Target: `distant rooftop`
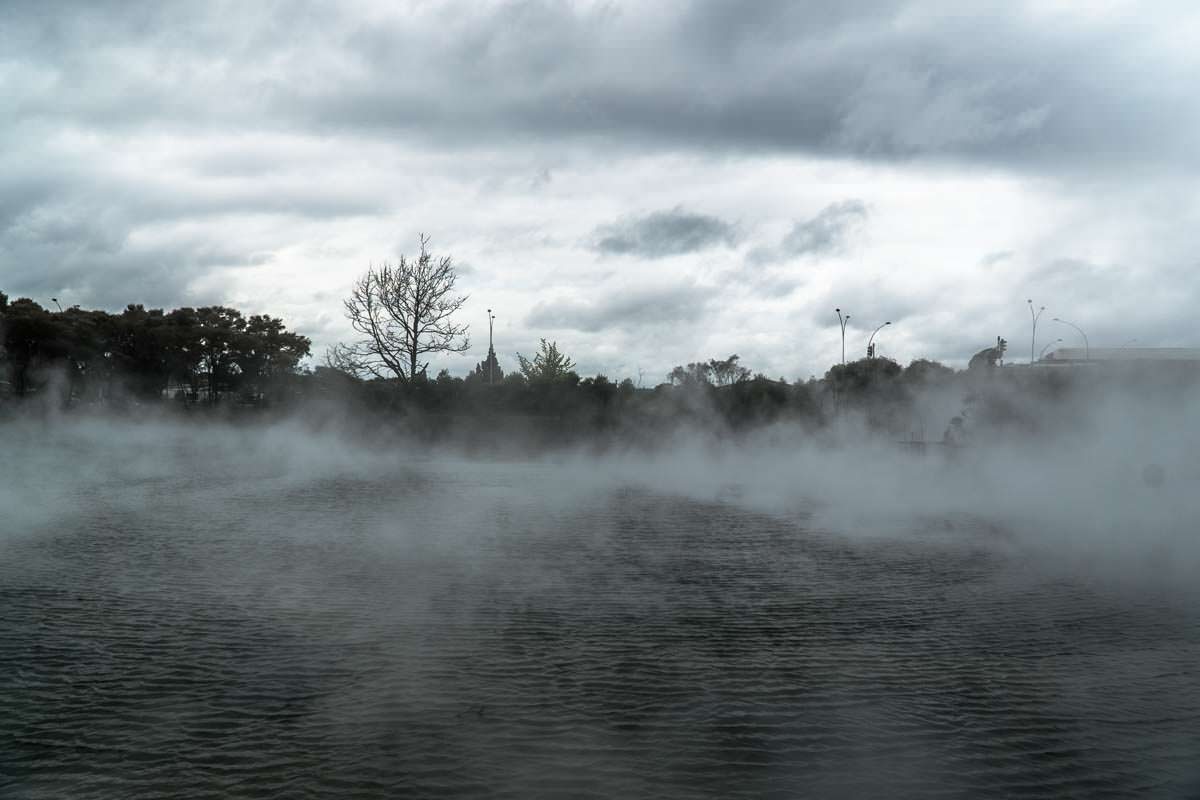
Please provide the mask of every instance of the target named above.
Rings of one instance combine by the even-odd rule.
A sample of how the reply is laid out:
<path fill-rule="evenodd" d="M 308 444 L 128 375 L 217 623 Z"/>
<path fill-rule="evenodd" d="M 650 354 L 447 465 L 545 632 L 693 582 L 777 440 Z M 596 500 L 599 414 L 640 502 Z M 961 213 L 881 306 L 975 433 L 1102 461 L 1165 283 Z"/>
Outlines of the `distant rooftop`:
<path fill-rule="evenodd" d="M 1155 361 L 1200 362 L 1200 348 L 1145 348 L 1119 347 L 1117 348 L 1091 348 L 1087 351 L 1083 348 L 1061 348 L 1048 353 L 1043 360 L 1053 362 L 1074 362 Z"/>

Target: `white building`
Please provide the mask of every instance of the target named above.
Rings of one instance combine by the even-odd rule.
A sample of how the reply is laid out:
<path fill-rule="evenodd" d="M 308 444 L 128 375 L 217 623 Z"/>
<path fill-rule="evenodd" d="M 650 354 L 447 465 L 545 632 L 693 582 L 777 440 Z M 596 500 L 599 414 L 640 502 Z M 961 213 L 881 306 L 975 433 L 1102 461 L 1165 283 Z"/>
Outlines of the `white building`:
<path fill-rule="evenodd" d="M 1200 348 L 1145 348 L 1118 347 L 1114 348 L 1059 348 L 1044 356 L 1042 362 L 1048 364 L 1115 363 L 1140 362 L 1171 362 L 1192 365 L 1200 364 Z"/>

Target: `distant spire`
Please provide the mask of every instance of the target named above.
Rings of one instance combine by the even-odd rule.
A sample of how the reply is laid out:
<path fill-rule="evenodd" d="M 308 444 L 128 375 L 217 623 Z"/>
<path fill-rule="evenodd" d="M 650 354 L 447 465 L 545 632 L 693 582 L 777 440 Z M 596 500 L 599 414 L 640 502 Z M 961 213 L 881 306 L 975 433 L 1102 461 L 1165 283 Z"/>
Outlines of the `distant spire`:
<path fill-rule="evenodd" d="M 498 365 L 493 346 L 493 324 L 495 317 L 491 308 L 488 308 L 489 328 L 489 348 L 487 362 L 489 368 L 488 371 L 489 384 L 494 384 L 495 378 L 495 373 Z"/>

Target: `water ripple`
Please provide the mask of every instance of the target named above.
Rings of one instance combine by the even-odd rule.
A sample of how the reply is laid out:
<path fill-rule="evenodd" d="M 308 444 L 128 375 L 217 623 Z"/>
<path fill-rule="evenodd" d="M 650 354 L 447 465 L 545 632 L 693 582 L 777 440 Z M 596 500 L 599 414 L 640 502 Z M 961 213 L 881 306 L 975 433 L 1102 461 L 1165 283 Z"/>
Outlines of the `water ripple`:
<path fill-rule="evenodd" d="M 566 507 L 539 504 L 535 484 L 330 481 L 266 493 L 213 480 L 156 483 L 153 506 L 97 493 L 89 512 L 56 529 L 34 531 L 6 547 L 0 570 L 0 793 L 5 797 L 141 797 L 650 796 L 705 797 L 885 796 L 1180 797 L 1200 788 L 1200 631 L 1195 615 L 1155 596 L 1132 597 L 1035 569 L 987 526 L 900 532 L 892 539 L 855 540 L 721 504 L 704 504 L 628 490 Z"/>

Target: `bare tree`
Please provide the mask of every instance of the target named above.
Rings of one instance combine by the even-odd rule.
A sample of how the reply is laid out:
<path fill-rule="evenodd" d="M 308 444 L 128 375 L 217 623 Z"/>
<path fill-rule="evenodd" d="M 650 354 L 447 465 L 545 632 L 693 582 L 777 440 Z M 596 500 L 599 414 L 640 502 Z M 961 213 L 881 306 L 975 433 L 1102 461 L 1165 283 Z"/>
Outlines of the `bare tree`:
<path fill-rule="evenodd" d="M 424 372 L 429 364 L 421 358 L 430 353 L 461 353 L 469 348 L 468 326 L 454 324 L 452 318 L 468 297 L 454 294 L 456 273 L 450 256 L 436 258 L 428 252 L 429 236 L 420 234 L 420 255 L 413 261 L 402 255 L 398 263 L 372 267 L 355 283 L 352 294 L 343 304 L 353 328 L 365 338 L 355 343 L 334 345 L 325 359 L 330 366 L 358 375 L 368 374 L 380 378 L 395 377 L 407 382 Z"/>

